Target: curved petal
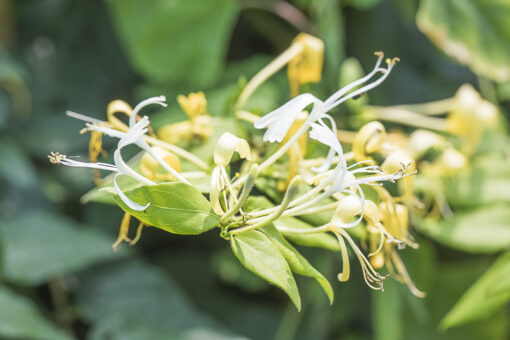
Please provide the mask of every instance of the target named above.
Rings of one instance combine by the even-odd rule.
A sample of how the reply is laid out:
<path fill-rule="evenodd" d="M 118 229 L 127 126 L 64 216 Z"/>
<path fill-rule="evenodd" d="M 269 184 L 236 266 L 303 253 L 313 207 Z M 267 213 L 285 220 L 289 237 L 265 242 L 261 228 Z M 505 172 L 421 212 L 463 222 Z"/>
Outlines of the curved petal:
<path fill-rule="evenodd" d="M 256 121 L 254 125 L 256 129 L 268 128 L 264 136 L 264 141 L 273 142 L 281 142 L 299 113 L 309 105 L 322 102 L 310 93 L 304 93 L 292 99 L 277 109 L 267 114 Z"/>
<path fill-rule="evenodd" d="M 147 209 L 150 205 L 150 201 L 145 205 L 137 204 L 139 203 L 134 202 L 125 195 L 122 191 L 118 185 L 117 181 L 117 177 L 122 174 L 119 173 L 114 176 L 113 184 L 114 182 L 114 187 L 118 195 L 123 202 L 131 209 L 137 211 L 143 211 Z"/>

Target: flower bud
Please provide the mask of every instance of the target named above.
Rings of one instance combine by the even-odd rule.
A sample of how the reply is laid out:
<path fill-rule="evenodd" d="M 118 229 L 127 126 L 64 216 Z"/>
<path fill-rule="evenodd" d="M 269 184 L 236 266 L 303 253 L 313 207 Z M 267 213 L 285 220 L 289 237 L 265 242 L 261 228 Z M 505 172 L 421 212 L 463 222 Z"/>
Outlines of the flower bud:
<path fill-rule="evenodd" d="M 214 153 L 214 160 L 215 164 L 223 166 L 227 166 L 230 162 L 233 156 L 234 152 L 238 151 L 238 153 L 241 158 L 245 158 L 249 160 L 251 157 L 251 152 L 250 147 L 246 140 L 239 138 L 234 135 L 230 133 L 226 132 L 221 136 L 216 145 Z"/>
<path fill-rule="evenodd" d="M 379 204 L 379 210 L 381 213 L 381 219 L 387 231 L 396 238 L 400 239 L 404 239 L 407 237 L 408 229 L 408 211 L 407 207 L 401 204 L 395 204 L 384 201 Z"/>
<path fill-rule="evenodd" d="M 381 167 L 385 173 L 391 174 L 403 169 L 415 161 L 404 151 L 399 148 L 388 155 L 383 163 Z"/>
<path fill-rule="evenodd" d="M 220 196 L 220 191 L 224 189 L 221 177 L 221 170 L 219 167 L 215 167 L 213 171 L 211 176 L 210 197 L 210 201 L 214 212 L 220 216 L 224 214 L 221 204 L 219 194 Z"/>
<path fill-rule="evenodd" d="M 443 171 L 443 174 L 448 175 L 453 175 L 457 172 L 467 167 L 468 163 L 468 159 L 461 153 L 453 148 L 448 148 L 443 152 L 438 161 Z"/>
<path fill-rule="evenodd" d="M 437 134 L 427 130 L 416 130 L 410 135 L 408 147 L 411 152 L 414 156 L 418 158 L 424 155 L 428 150 L 433 149 L 441 149 L 447 145 L 447 142 L 445 138 Z"/>
<path fill-rule="evenodd" d="M 384 127 L 381 123 L 377 121 L 373 121 L 363 126 L 356 135 L 356 136 L 353 142 L 352 148 L 356 161 L 362 161 L 368 159 L 367 155 L 372 153 L 378 151 L 385 140 L 386 136 L 386 131 Z"/>
<path fill-rule="evenodd" d="M 342 200 L 335 211 L 332 221 L 333 224 L 337 223 L 341 224 L 346 223 L 353 219 L 357 215 L 361 214 L 361 204 L 360 199 L 352 195 L 349 195 Z"/>
<path fill-rule="evenodd" d="M 288 76 L 291 81 L 295 80 L 299 84 L 303 84 L 312 82 L 315 83 L 319 82 L 321 78 L 322 67 L 324 58 L 324 43 L 320 39 L 305 33 L 300 33 L 293 41 L 292 45 L 296 44 L 302 46 L 302 52 L 288 62 Z"/>

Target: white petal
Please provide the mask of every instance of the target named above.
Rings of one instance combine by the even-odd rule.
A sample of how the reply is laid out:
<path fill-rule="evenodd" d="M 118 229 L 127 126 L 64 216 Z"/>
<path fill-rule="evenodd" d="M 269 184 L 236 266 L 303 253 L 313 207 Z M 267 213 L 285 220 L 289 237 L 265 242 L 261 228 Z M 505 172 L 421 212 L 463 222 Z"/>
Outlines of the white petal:
<path fill-rule="evenodd" d="M 142 211 L 146 210 L 150 205 L 150 201 L 145 205 L 137 204 L 139 203 L 134 202 L 125 195 L 120 188 L 117 183 L 117 177 L 122 174 L 116 174 L 113 181 L 115 189 L 118 195 L 123 202 L 131 209 L 137 211 Z"/>
<path fill-rule="evenodd" d="M 78 161 L 67 158 L 65 158 L 60 161 L 60 163 L 65 165 L 67 166 L 76 167 L 91 168 L 110 171 L 117 172 L 119 171 L 117 167 L 111 164 L 104 163 L 98 162 L 100 163 L 96 163 L 82 162 Z"/>
<path fill-rule="evenodd" d="M 264 136 L 264 141 L 275 142 L 281 142 L 299 113 L 308 106 L 313 103 L 321 102 L 316 97 L 308 93 L 305 93 L 295 97 L 279 108 L 265 115 L 255 122 L 254 126 L 258 129 L 269 127 Z"/>
<path fill-rule="evenodd" d="M 321 143 L 326 145 L 333 149 L 339 156 L 343 157 L 343 149 L 336 135 L 328 128 L 323 126 L 316 123 L 311 123 L 312 129 L 310 132 L 310 137 L 320 142 Z"/>
<path fill-rule="evenodd" d="M 145 100 L 136 105 L 132 113 L 129 118 L 129 126 L 132 127 L 134 126 L 136 121 L 136 117 L 142 108 L 152 104 L 158 104 L 164 107 L 168 106 L 165 102 L 167 97 L 163 96 L 159 96 L 157 97 L 152 97 Z"/>

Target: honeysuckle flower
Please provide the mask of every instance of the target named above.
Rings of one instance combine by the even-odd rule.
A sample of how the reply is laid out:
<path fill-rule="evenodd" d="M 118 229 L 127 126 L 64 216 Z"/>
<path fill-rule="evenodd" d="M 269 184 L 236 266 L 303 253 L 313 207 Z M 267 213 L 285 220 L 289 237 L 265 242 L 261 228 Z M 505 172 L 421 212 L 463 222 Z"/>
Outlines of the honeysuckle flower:
<path fill-rule="evenodd" d="M 322 40 L 305 33 L 301 33 L 293 40 L 292 44 L 301 47 L 301 52 L 289 61 L 287 72 L 292 96 L 296 96 L 298 94 L 300 85 L 308 83 L 315 83 L 320 82 L 324 57 L 324 44 Z"/>
<path fill-rule="evenodd" d="M 190 120 L 194 120 L 198 116 L 206 114 L 207 110 L 207 101 L 204 94 L 201 90 L 200 92 L 192 93 L 188 94 L 188 96 L 180 95 L 177 97 L 177 101 L 180 106 L 183 110 L 188 116 Z"/>
<path fill-rule="evenodd" d="M 149 98 L 141 102 L 134 108 L 129 116 L 129 129 L 126 133 L 109 127 L 104 126 L 103 122 L 91 118 L 83 115 L 70 112 L 67 113 L 70 116 L 87 122 L 87 130 L 99 132 L 114 138 L 119 138 L 119 146 L 117 150 L 129 144 L 135 144 L 146 152 L 151 156 L 166 170 L 175 178 L 187 184 L 191 184 L 187 180 L 174 169 L 169 163 L 164 161 L 159 155 L 154 152 L 151 146 L 145 141 L 143 137 L 148 130 L 149 122 L 149 118 L 146 116 L 142 117 L 137 123 L 136 118 L 139 112 L 145 107 L 152 104 L 157 104 L 163 106 L 167 106 L 164 101 L 166 100 L 164 96 L 155 97 Z M 126 111 L 128 108 L 118 102 L 116 105 L 121 105 L 123 106 L 119 108 Z M 122 158 L 119 151 L 118 156 L 122 162 Z M 139 132 L 143 130 L 143 134 Z"/>
<path fill-rule="evenodd" d="M 226 194 L 226 190 L 228 189 L 234 203 L 237 203 L 237 197 L 233 188 L 232 187 L 226 168 L 230 163 L 233 156 L 234 152 L 238 153 L 240 157 L 249 160 L 251 159 L 251 151 L 247 141 L 227 132 L 221 136 L 216 145 L 214 153 L 214 161 L 217 166 L 214 169 L 211 177 L 210 198 L 213 209 L 218 215 L 222 215 L 225 213 L 220 202 L 220 192 L 223 197 L 226 209 L 229 209 L 229 203 Z"/>
<path fill-rule="evenodd" d="M 250 160 L 251 156 L 251 153 L 249 145 L 247 141 L 232 134 L 227 132 L 221 136 L 216 145 L 214 153 L 214 160 L 215 164 L 220 165 L 225 167 L 229 164 L 233 156 L 234 152 L 237 152 L 241 158 L 244 158 Z"/>
<path fill-rule="evenodd" d="M 176 143 L 181 142 L 184 140 L 189 140 L 194 137 L 198 136 L 204 139 L 208 138 L 213 132 L 213 127 L 211 124 L 211 118 L 207 113 L 207 101 L 203 92 L 199 92 L 195 93 L 191 93 L 186 96 L 180 94 L 177 98 L 177 101 L 182 109 L 186 114 L 188 116 L 189 120 L 182 121 L 162 126 L 158 131 L 159 138 L 170 143 Z"/>
<path fill-rule="evenodd" d="M 408 140 L 408 148 L 414 157 L 418 158 L 423 156 L 428 150 L 435 149 L 440 150 L 449 145 L 445 138 L 431 131 L 420 129 L 411 133 Z"/>
<path fill-rule="evenodd" d="M 273 142 L 281 142 L 296 119 L 299 113 L 312 104 L 312 109 L 308 118 L 301 128 L 281 149 L 285 151 L 307 131 L 311 124 L 326 118 L 329 119 L 327 112 L 349 99 L 357 96 L 379 85 L 388 76 L 398 59 L 387 60 L 387 68 L 381 68 L 380 65 L 383 59 L 383 54 L 377 51 L 378 60 L 374 68 L 369 74 L 337 91 L 325 101 L 321 101 L 310 93 L 306 93 L 299 95 L 277 109 L 260 118 L 254 125 L 257 129 L 268 128 L 263 137 L 264 141 Z M 381 77 L 369 84 L 355 90 L 355 88 L 362 85 L 368 81 L 377 73 L 382 73 Z M 332 159 L 333 150 L 331 149 L 327 159 Z M 265 164 L 260 165 L 263 169 Z"/>
<path fill-rule="evenodd" d="M 135 171 L 124 162 L 121 155 L 121 149 L 128 145 L 132 144 L 140 138 L 140 136 L 147 132 L 148 119 L 143 119 L 132 126 L 134 127 L 121 136 L 117 148 L 114 153 L 114 161 L 115 165 L 104 163 L 92 163 L 82 162 L 67 158 L 66 156 L 56 153 L 52 153 L 49 157 L 51 162 L 55 164 L 61 164 L 73 167 L 83 167 L 116 172 L 113 182 L 115 190 L 123 202 L 130 208 L 137 211 L 143 211 L 150 205 L 150 201 L 145 205 L 138 204 L 127 197 L 120 188 L 117 182 L 118 175 L 126 175 L 145 185 L 153 185 L 155 183 Z"/>
<path fill-rule="evenodd" d="M 162 174 L 157 171 L 160 165 L 158 161 L 148 153 L 145 152 L 140 162 L 140 169 L 143 175 L 148 178 L 152 180 L 175 180 L 175 177 L 168 173 Z M 157 155 L 174 169 L 178 172 L 181 172 L 181 163 L 179 158 L 165 149 L 157 146 L 152 148 L 153 152 Z"/>
<path fill-rule="evenodd" d="M 363 161 L 369 159 L 368 155 L 378 151 L 381 147 L 386 138 L 386 131 L 384 127 L 381 123 L 377 121 L 373 121 L 363 126 L 356 135 L 352 144 L 352 150 L 354 154 L 354 159 L 357 161 Z"/>

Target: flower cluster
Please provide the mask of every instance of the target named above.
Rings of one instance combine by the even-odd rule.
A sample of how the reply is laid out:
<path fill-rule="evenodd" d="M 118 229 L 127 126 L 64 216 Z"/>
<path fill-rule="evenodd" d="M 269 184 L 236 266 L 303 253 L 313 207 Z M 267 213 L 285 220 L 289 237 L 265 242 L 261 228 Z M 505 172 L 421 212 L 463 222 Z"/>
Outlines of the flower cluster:
<path fill-rule="evenodd" d="M 243 235 L 248 235 L 273 228 L 280 237 L 291 239 L 308 235 L 324 235 L 333 239 L 341 256 L 342 268 L 337 280 L 344 282 L 350 278 L 350 251 L 359 262 L 367 285 L 376 290 L 383 290 L 383 282 L 388 276 L 377 272 L 384 266 L 419 296 L 424 296 L 413 284 L 397 251 L 405 246 L 418 247 L 409 233 L 408 206 L 420 204 L 412 192 L 412 176 L 416 171 L 415 161 L 406 150 L 388 146 L 389 136 L 381 123 L 375 121 L 363 126 L 355 135 L 350 152 L 345 152 L 341 142 L 347 133 L 339 130 L 331 111 L 348 100 L 355 99 L 378 86 L 390 75 L 399 58 L 385 59 L 382 52 L 376 52 L 377 60 L 372 70 L 366 75 L 342 88 L 323 101 L 310 93 L 299 94 L 300 84 L 320 81 L 324 45 L 319 39 L 303 34 L 296 38 L 290 48 L 261 71 L 240 91 L 234 109 L 235 117 L 250 122 L 257 129 L 265 130 L 261 146 L 227 131 L 214 141 L 213 167 L 209 166 L 210 159 L 202 159 L 174 144 L 198 138 L 203 144 L 213 138 L 214 117 L 208 116 L 205 95 L 201 92 L 177 97 L 189 120 L 164 126 L 155 135 L 151 130 L 149 117 L 140 115 L 141 110 L 152 104 L 166 106 L 164 96 L 145 99 L 133 109 L 123 101 L 112 101 L 107 110 L 107 121 L 102 121 L 72 112 L 67 115 L 84 121 L 86 125 L 82 132 L 91 132 L 90 153 L 91 163 L 81 162 L 57 153 L 50 153 L 50 162 L 75 167 L 84 167 L 113 172 L 112 189 L 126 211 L 114 249 L 124 241 L 136 243 L 145 224 L 161 227 L 149 217 L 158 214 L 153 210 L 167 203 L 160 195 L 153 195 L 147 202 L 133 196 L 119 185 L 118 177 L 124 175 L 135 181 L 137 187 L 155 187 L 166 182 L 177 182 L 208 195 L 212 215 L 216 217 L 221 236 L 232 242 Z M 277 109 L 261 117 L 243 110 L 243 105 L 259 85 L 286 64 L 293 98 Z M 273 205 L 248 208 L 255 195 L 253 189 L 263 180 L 274 180 Z M 101 139 L 103 135 L 119 140 L 113 154 L 113 164 L 98 162 L 98 157 L 103 154 Z M 297 220 L 320 213 L 328 218 L 303 229 L 279 222 L 285 219 Z M 123 159 L 122 150 L 131 145 L 138 147 L 143 154 L 129 161 Z M 127 237 L 132 214 L 141 220 L 135 240 Z M 309 158 L 306 146 L 312 143 L 324 153 L 322 157 Z M 402 196 L 393 195 L 396 180 L 401 183 Z M 372 156 L 379 152 L 383 160 L 379 166 Z M 128 125 L 118 118 L 118 113 L 127 116 Z M 268 146 L 273 143 L 281 144 L 275 152 Z M 251 270 L 256 271 L 258 267 L 245 264 Z M 286 251 L 295 251 L 289 243 Z M 412 138 L 425 138 L 423 133 Z M 283 177 L 276 174 L 283 168 Z M 209 186 L 198 185 L 205 180 Z M 109 190 L 106 180 L 104 190 Z"/>

